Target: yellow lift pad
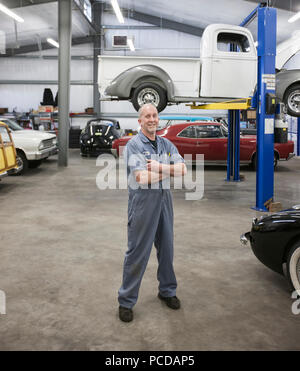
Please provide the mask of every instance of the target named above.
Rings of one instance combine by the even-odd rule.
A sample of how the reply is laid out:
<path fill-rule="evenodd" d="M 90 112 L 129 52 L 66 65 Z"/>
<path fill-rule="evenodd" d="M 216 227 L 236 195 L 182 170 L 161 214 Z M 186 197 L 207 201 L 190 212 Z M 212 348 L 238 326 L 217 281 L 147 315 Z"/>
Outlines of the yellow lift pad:
<path fill-rule="evenodd" d="M 248 98 L 244 99 L 238 99 L 227 101 L 215 103 L 210 103 L 200 104 L 196 105 L 195 101 L 193 104 L 187 104 L 188 107 L 189 105 L 191 109 L 196 109 L 217 110 L 246 110 L 250 108 L 251 106 L 251 98 Z"/>

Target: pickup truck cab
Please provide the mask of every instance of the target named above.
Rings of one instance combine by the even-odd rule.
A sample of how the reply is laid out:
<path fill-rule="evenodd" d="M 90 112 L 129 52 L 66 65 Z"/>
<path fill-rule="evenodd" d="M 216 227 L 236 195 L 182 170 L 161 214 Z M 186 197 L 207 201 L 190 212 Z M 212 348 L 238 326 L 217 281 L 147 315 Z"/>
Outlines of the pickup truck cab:
<path fill-rule="evenodd" d="M 225 24 L 210 24 L 203 32 L 200 48 L 200 58 L 143 57 L 119 56 L 99 56 L 98 75 L 98 83 L 100 95 L 100 100 L 130 100 L 137 111 L 144 103 L 153 103 L 160 113 L 168 104 L 174 104 L 192 102 L 201 102 L 206 103 L 224 101 L 234 99 L 247 98 L 253 95 L 257 81 L 257 50 L 251 33 L 247 28 Z M 297 52 L 300 46 L 295 44 L 295 40 L 286 41 L 280 56 L 276 53 L 281 66 Z M 281 98 L 288 99 L 285 93 L 289 87 L 285 84 L 280 93 Z"/>
<path fill-rule="evenodd" d="M 0 181 L 3 177 L 7 176 L 9 171 L 16 173 L 22 169 L 17 165 L 16 152 L 12 138 L 9 130 L 7 126 L 2 122 L 0 122 Z"/>

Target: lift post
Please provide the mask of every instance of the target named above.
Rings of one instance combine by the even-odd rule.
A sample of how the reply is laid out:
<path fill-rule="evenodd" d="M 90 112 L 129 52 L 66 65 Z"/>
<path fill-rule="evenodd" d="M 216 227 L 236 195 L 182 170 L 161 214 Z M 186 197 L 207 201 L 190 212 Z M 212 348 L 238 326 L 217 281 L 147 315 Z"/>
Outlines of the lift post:
<path fill-rule="evenodd" d="M 256 161 L 257 165 L 256 188 L 256 205 L 255 209 L 261 211 L 268 211 L 269 206 L 273 202 L 274 190 L 274 117 L 276 104 L 275 97 L 275 68 L 276 46 L 276 9 L 267 7 L 257 8 L 258 26 L 258 69 L 257 92 L 257 150 Z"/>
<path fill-rule="evenodd" d="M 227 156 L 227 181 L 240 181 L 240 176 L 239 172 L 240 168 L 240 110 L 228 110 L 228 133 Z"/>
<path fill-rule="evenodd" d="M 256 17 L 258 18 L 258 55 L 257 88 L 256 94 L 251 100 L 252 107 L 257 109 L 257 135 L 256 168 L 257 172 L 256 179 L 256 206 L 254 209 L 260 211 L 270 211 L 273 202 L 274 192 L 274 118 L 276 106 L 275 91 L 275 69 L 276 47 L 276 9 L 269 7 L 269 0 L 256 7 L 253 11 L 239 26 L 245 26 Z M 229 109 L 229 114 L 227 167 L 227 180 L 239 181 L 240 133 L 240 124 L 239 109 L 246 109 L 251 105 L 247 103 L 242 107 L 240 102 L 235 102 L 233 107 L 231 102 L 208 104 L 190 105 L 192 109 Z M 300 138 L 300 125 L 298 120 L 298 132 Z"/>

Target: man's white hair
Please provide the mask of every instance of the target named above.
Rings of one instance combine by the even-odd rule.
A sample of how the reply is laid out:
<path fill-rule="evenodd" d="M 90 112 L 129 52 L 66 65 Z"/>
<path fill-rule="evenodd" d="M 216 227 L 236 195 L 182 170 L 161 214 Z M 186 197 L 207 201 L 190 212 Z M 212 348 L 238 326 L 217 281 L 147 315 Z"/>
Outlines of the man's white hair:
<path fill-rule="evenodd" d="M 138 112 L 139 118 L 140 118 L 142 114 L 145 107 L 152 106 L 157 110 L 157 107 L 152 103 L 145 103 L 145 104 L 141 106 Z"/>

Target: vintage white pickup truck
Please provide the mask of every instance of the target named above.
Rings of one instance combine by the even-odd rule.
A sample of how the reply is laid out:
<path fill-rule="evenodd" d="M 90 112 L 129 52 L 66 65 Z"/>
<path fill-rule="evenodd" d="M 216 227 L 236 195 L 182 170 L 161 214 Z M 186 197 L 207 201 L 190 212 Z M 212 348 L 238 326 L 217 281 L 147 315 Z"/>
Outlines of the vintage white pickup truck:
<path fill-rule="evenodd" d="M 151 102 L 157 106 L 159 112 L 163 110 L 167 104 L 174 104 L 190 102 L 215 102 L 238 98 L 247 98 L 253 94 L 257 80 L 257 50 L 251 32 L 247 29 L 242 27 L 224 24 L 210 24 L 203 32 L 200 49 L 200 58 L 141 57 L 121 56 L 99 56 L 98 81 L 100 96 L 100 100 L 130 100 L 137 111 L 145 102 Z M 292 42 L 293 49 L 287 41 L 281 49 L 281 57 L 277 57 L 278 63 L 275 68 L 279 71 L 287 60 L 299 50 L 300 44 L 295 49 L 295 41 L 300 39 L 295 37 Z M 289 101 L 286 95 L 287 88 L 296 83 L 291 76 L 286 82 L 283 75 L 280 80 L 285 82 L 277 94 L 281 100 Z M 300 84 L 299 91 L 293 96 L 297 99 L 293 103 L 300 112 Z"/>

